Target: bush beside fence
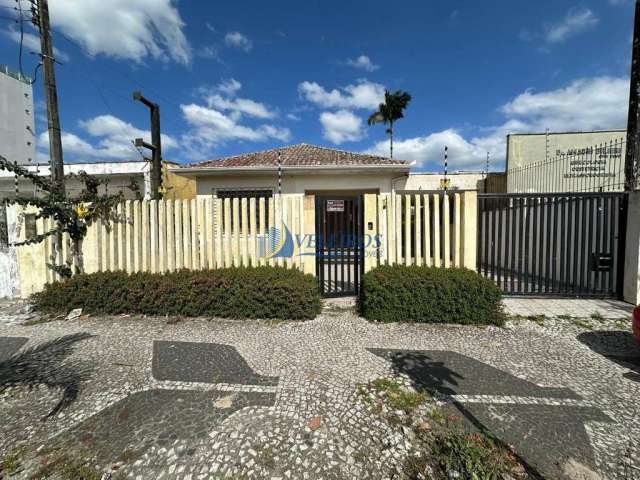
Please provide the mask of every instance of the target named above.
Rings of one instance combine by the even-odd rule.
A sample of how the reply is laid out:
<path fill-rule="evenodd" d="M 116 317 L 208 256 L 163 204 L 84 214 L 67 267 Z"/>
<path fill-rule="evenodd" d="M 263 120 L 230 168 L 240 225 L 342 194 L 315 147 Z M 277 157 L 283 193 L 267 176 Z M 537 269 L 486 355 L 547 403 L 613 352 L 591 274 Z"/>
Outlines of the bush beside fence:
<path fill-rule="evenodd" d="M 169 273 L 147 273 L 105 272 L 77 275 L 68 280 L 47 284 L 42 292 L 33 295 L 32 299 L 37 310 L 52 313 L 66 312 L 75 308 L 82 308 L 84 313 L 97 314 L 113 314 L 128 313 L 154 315 L 211 316 L 226 318 L 249 318 L 312 319 L 319 313 L 321 307 L 318 288 L 314 277 L 294 269 L 266 267 L 239 267 L 197 271 L 182 270 Z"/>
<path fill-rule="evenodd" d="M 505 322 L 501 306 L 501 292 L 495 283 L 470 270 L 459 268 L 444 269 L 434 267 L 393 265 L 378 267 L 363 275 L 360 305 L 361 314 L 369 320 L 384 322 L 449 323 L 468 324 L 490 324 L 501 325 Z"/>

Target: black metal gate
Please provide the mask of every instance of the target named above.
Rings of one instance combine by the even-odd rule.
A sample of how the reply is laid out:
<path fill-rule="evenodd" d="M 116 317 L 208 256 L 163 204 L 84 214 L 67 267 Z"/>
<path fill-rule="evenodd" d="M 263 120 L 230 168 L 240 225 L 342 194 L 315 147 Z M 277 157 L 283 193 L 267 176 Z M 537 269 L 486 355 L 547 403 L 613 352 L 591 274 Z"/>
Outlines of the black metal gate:
<path fill-rule="evenodd" d="M 363 269 L 363 219 L 362 196 L 316 196 L 316 271 L 322 295 L 328 297 L 355 295 L 359 294 L 360 279 Z"/>
<path fill-rule="evenodd" d="M 553 295 L 571 297 L 620 297 L 623 283 L 624 246 L 626 231 L 627 194 L 623 193 L 598 193 L 510 194 L 480 194 L 478 226 L 478 272 L 494 281 L 509 295 Z"/>

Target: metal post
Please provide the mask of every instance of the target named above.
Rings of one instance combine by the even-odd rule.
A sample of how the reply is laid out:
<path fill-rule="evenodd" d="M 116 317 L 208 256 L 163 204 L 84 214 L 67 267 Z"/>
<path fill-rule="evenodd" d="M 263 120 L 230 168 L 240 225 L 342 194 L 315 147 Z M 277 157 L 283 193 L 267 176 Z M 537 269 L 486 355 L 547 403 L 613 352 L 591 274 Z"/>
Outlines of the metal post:
<path fill-rule="evenodd" d="M 136 146 L 142 146 L 152 151 L 151 173 L 151 199 L 160 199 L 161 195 L 160 191 L 162 184 L 162 162 L 161 139 L 160 116 L 160 108 L 158 104 L 146 99 L 139 91 L 133 92 L 133 99 L 142 103 L 150 109 L 151 131 L 151 137 L 152 143 L 148 144 L 141 139 L 135 139 Z"/>
<path fill-rule="evenodd" d="M 625 162 L 625 180 L 624 187 L 625 191 L 630 191 L 635 189 L 636 185 L 636 163 L 640 149 L 640 143 L 639 128 L 640 118 L 638 106 L 638 99 L 640 92 L 640 0 L 636 0 L 634 26 L 630 83 L 628 118 L 627 131 L 627 144 Z"/>

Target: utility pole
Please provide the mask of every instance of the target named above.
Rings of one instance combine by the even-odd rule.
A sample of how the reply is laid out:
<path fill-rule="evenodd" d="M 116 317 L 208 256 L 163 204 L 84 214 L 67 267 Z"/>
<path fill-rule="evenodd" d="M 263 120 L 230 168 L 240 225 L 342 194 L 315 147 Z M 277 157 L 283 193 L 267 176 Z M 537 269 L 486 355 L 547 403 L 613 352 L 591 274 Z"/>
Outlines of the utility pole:
<path fill-rule="evenodd" d="M 158 104 L 146 99 L 139 91 L 133 92 L 133 99 L 142 103 L 150 109 L 151 129 L 151 137 L 152 143 L 150 144 L 139 138 L 134 140 L 137 147 L 144 147 L 152 151 L 151 174 L 151 199 L 161 199 L 160 189 L 162 184 L 162 163 L 161 140 L 160 117 L 160 108 Z"/>
<path fill-rule="evenodd" d="M 639 156 L 640 150 L 640 133 L 639 129 L 640 117 L 639 105 L 640 87 L 640 0 L 636 0 L 632 54 L 632 60 L 630 80 L 629 105 L 627 131 L 627 141 L 625 161 L 625 182 L 624 187 L 625 191 L 630 191 L 635 189 L 636 185 L 636 162 L 640 160 Z"/>
<path fill-rule="evenodd" d="M 50 31 L 50 25 L 48 0 L 37 0 L 37 17 L 33 20 L 39 27 L 41 43 L 41 53 L 43 68 L 43 75 L 47 108 L 49 143 L 51 179 L 59 185 L 60 192 L 63 196 L 65 191 L 64 178 L 64 166 L 58 105 L 57 89 L 55 76 L 53 48 Z"/>

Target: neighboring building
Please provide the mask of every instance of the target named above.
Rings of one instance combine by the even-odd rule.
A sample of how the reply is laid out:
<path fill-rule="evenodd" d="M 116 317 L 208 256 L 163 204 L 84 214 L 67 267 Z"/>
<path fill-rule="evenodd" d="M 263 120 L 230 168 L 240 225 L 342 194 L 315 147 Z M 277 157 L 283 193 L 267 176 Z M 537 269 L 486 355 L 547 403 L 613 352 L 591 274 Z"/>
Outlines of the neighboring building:
<path fill-rule="evenodd" d="M 0 65 L 0 155 L 19 164 L 33 164 L 36 160 L 36 138 L 34 122 L 34 105 L 31 80 L 17 72 L 10 70 L 6 65 Z"/>
<path fill-rule="evenodd" d="M 148 197 L 150 181 L 149 170 L 149 163 L 145 161 L 131 161 L 129 162 L 115 162 L 66 164 L 64 168 L 65 174 L 76 173 L 82 171 L 101 179 L 107 178 L 109 182 L 107 186 L 101 187 L 103 192 L 110 193 L 122 192 L 124 197 L 128 199 L 136 199 L 136 192 L 129 187 L 133 181 L 138 185 L 138 191 L 143 197 Z M 0 205 L 0 298 L 17 296 L 20 288 L 20 280 L 16 248 L 10 245 L 17 241 L 21 227 L 28 229 L 36 221 L 28 215 L 17 215 L 17 207 Z M 0 170 L 0 199 L 16 197 L 16 178 L 13 173 Z M 29 180 L 18 179 L 17 188 L 19 196 L 37 195 L 37 191 Z M 72 195 L 77 194 L 85 187 L 79 180 L 67 180 L 66 185 L 67 192 Z M 49 167 L 44 165 L 32 165 L 27 168 L 44 176 L 50 175 Z"/>
<path fill-rule="evenodd" d="M 596 190 L 607 191 L 621 191 L 624 187 L 624 164 L 626 145 L 626 130 L 612 130 L 608 131 L 574 132 L 557 132 L 513 134 L 507 136 L 507 151 L 506 168 L 508 177 L 507 184 L 507 192 L 548 192 Z"/>

